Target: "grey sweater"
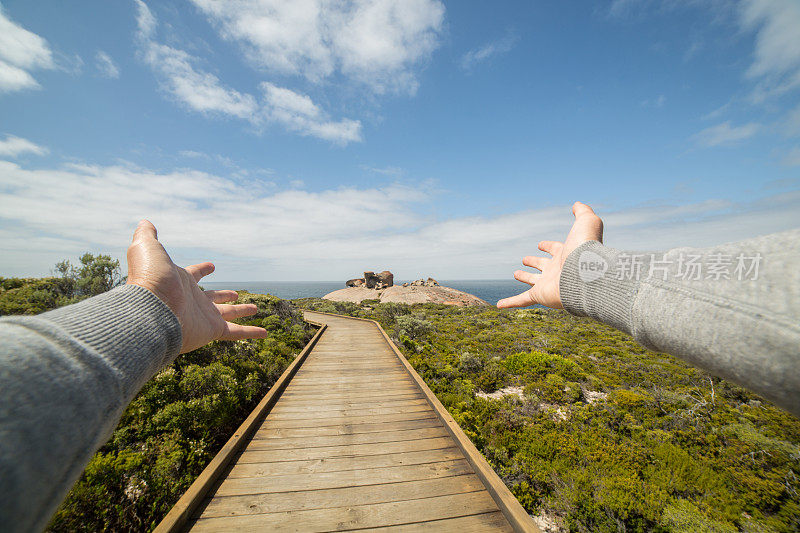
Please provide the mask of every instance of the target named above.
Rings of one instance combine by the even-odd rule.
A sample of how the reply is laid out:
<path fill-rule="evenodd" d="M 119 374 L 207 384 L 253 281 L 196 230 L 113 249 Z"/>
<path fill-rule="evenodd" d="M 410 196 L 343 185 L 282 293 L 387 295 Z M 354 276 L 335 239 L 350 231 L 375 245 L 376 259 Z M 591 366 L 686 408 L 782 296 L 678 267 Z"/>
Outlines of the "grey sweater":
<path fill-rule="evenodd" d="M 33 317 L 7 317 L 0 320 L 0 532 L 41 531 L 96 450 L 109 438 L 124 409 L 147 380 L 177 356 L 181 345 L 181 330 L 177 318 L 163 302 L 151 292 L 138 286 L 127 285 L 82 302 Z"/>
<path fill-rule="evenodd" d="M 574 314 L 591 317 L 631 334 L 639 343 L 654 350 L 672 353 L 711 373 L 741 385 L 769 399 L 795 415 L 800 417 L 800 233 L 799 229 L 705 249 L 679 248 L 664 253 L 624 252 L 606 247 L 595 241 L 582 244 L 567 257 L 560 281 L 561 298 L 565 309 Z"/>
<path fill-rule="evenodd" d="M 144 383 L 177 355 L 181 344 L 180 324 L 169 308 L 148 290 L 127 285 L 86 301 L 34 317 L 11 317 L 0 320 L 0 531 L 41 531 L 94 452 L 110 435 L 124 409 Z M 592 317 L 632 334 L 640 343 L 657 350 L 673 353 L 707 370 L 754 390 L 795 414 L 800 414 L 800 327 L 800 229 L 705 250 L 678 249 L 652 255 L 618 251 L 594 242 L 584 243 L 568 257 L 559 283 L 564 307 L 572 313 Z"/>

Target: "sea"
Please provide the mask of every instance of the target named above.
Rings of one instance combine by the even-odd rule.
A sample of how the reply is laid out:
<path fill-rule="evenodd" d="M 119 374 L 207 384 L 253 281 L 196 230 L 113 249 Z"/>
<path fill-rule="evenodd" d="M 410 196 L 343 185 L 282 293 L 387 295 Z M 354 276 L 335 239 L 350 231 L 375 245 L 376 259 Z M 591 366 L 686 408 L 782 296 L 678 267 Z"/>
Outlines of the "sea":
<path fill-rule="evenodd" d="M 293 282 L 289 281 L 259 281 L 237 282 L 213 282 L 201 281 L 203 288 L 214 289 L 246 290 L 252 293 L 263 294 L 269 294 L 285 299 L 291 299 L 313 297 L 321 297 L 328 293 L 345 287 L 344 283 L 340 281 Z M 494 306 L 500 299 L 520 293 L 530 287 L 520 282 L 512 280 L 438 280 L 441 285 L 449 287 L 472 294 L 484 300 Z M 399 280 L 394 283 L 400 285 L 414 280 Z"/>

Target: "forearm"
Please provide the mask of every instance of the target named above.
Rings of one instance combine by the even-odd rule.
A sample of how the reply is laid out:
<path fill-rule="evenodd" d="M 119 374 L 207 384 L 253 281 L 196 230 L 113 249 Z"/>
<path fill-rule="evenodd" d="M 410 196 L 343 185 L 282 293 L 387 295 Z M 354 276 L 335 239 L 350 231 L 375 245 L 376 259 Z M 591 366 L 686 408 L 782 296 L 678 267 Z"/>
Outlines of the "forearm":
<path fill-rule="evenodd" d="M 621 252 L 594 242 L 584 243 L 567 257 L 560 279 L 560 292 L 563 305 L 570 313 L 592 317 L 629 333 L 640 343 L 655 350 L 672 353 L 712 373 L 742 385 L 771 400 L 796 415 L 800 413 L 800 229 L 741 242 L 704 249 L 677 249 L 664 253 Z M 596 279 L 595 269 L 604 266 L 608 269 Z"/>
<path fill-rule="evenodd" d="M 98 447 L 109 437 L 124 409 L 145 382 L 178 354 L 181 344 L 180 326 L 176 317 L 164 303 L 146 289 L 129 285 L 80 303 L 34 317 L 8 317 L 0 321 L 0 481 L 0 531 L 41 530 Z"/>

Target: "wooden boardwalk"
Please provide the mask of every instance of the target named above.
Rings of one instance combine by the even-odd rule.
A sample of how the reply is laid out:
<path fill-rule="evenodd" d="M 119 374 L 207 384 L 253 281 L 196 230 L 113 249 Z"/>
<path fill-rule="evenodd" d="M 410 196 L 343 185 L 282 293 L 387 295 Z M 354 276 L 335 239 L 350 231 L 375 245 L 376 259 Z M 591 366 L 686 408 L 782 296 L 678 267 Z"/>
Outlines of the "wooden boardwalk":
<path fill-rule="evenodd" d="M 383 531 L 537 531 L 532 521 L 377 324 L 371 321 L 306 312 L 306 320 L 325 326 L 273 389 L 249 420 L 203 474 L 159 526 L 157 531 L 290 531 L 313 532 L 373 529 Z"/>

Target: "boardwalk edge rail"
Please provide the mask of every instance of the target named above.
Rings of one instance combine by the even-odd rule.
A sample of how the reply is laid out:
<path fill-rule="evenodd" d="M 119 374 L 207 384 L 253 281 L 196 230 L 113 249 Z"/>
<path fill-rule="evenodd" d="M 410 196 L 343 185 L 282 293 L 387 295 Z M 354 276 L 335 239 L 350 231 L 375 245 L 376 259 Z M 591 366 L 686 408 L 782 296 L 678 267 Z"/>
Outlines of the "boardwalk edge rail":
<path fill-rule="evenodd" d="M 188 489 L 155 529 L 154 533 L 172 533 L 180 531 L 204 499 L 234 457 L 250 439 L 257 428 L 277 402 L 284 390 L 328 326 L 309 320 L 304 321 L 319 328 L 317 332 L 274 384 L 260 402 Z"/>
<path fill-rule="evenodd" d="M 466 435 L 447 410 L 411 365 L 389 337 L 380 324 L 375 320 L 310 310 L 305 310 L 314 313 L 369 322 L 374 324 L 424 395 L 439 419 L 464 453 L 467 460 L 513 528 L 517 532 L 542 533 L 530 516 L 483 456 Z"/>

